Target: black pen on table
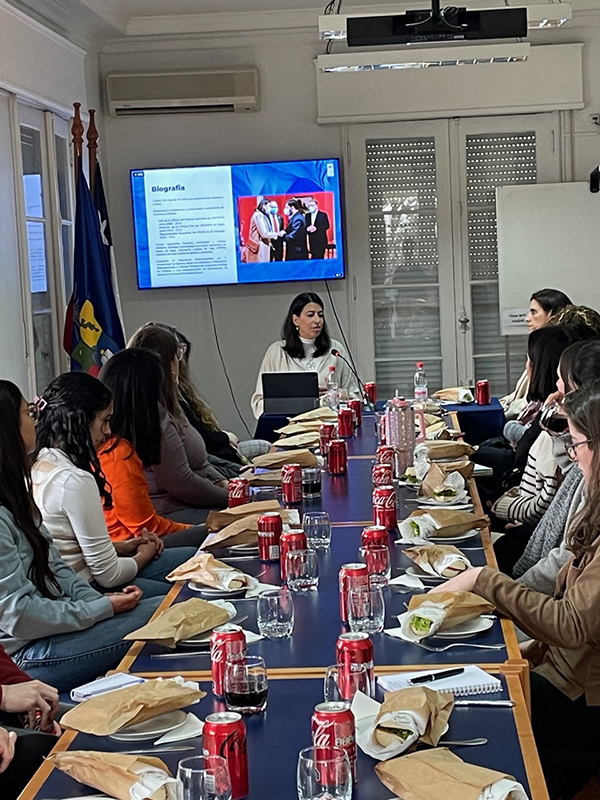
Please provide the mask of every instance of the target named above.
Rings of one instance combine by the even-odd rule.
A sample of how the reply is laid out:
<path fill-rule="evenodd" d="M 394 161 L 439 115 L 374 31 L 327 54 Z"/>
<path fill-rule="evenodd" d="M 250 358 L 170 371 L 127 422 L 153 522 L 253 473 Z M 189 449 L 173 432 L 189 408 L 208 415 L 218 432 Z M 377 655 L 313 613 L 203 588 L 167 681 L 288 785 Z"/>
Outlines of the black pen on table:
<path fill-rule="evenodd" d="M 457 676 L 464 673 L 464 667 L 455 668 L 419 676 L 409 679 L 409 685 L 416 685 L 424 683 L 428 683 L 446 678 Z"/>

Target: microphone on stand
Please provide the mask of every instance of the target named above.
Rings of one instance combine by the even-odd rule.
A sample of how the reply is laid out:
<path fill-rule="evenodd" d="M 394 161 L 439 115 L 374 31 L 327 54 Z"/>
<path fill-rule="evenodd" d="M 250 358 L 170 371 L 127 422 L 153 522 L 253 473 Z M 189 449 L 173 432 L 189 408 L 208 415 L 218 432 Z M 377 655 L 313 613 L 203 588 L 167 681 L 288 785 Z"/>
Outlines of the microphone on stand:
<path fill-rule="evenodd" d="M 341 358 L 349 367 L 351 371 L 356 378 L 363 395 L 363 399 L 370 411 L 374 411 L 376 410 L 375 406 L 370 399 L 365 389 L 364 383 L 361 380 L 357 372 L 349 360 L 337 349 L 335 347 L 330 351 L 333 356 Z"/>

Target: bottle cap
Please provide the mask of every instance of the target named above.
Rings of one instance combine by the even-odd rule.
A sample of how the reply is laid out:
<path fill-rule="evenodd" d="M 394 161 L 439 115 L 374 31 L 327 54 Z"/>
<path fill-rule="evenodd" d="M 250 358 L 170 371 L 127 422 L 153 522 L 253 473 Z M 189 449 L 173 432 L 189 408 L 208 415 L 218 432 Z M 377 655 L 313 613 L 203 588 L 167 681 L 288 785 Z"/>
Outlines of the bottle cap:
<path fill-rule="evenodd" d="M 416 364 L 417 368 L 422 368 L 424 365 L 424 363 L 422 362 L 417 362 Z"/>

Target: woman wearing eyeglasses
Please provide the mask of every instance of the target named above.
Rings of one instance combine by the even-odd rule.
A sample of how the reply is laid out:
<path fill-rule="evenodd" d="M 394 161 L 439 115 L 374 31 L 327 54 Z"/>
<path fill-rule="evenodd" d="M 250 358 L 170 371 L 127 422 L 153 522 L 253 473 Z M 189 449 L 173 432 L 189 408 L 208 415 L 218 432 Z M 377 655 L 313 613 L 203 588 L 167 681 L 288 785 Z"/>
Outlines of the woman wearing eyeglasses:
<path fill-rule="evenodd" d="M 567 395 L 564 402 L 571 439 L 567 450 L 584 475 L 586 502 L 570 523 L 565 536 L 572 557 L 558 575 L 555 592 L 552 597 L 539 593 L 488 567 L 473 568 L 431 591 L 471 591 L 492 603 L 500 613 L 510 619 L 533 640 L 523 647 L 523 654 L 531 662 L 532 724 L 551 799 L 570 800 L 584 786 L 591 775 L 597 775 L 600 762 L 600 383 Z"/>
<path fill-rule="evenodd" d="M 227 480 L 208 462 L 206 448 L 202 437 L 189 423 L 181 409 L 178 397 L 179 362 L 184 357 L 185 349 L 172 332 L 161 326 L 151 323 L 139 329 L 128 343 L 128 348 L 139 348 L 157 352 L 162 362 L 164 376 L 160 392 L 160 414 L 161 434 L 160 459 L 145 471 L 151 499 L 158 513 L 177 521 L 196 525 L 204 522 L 210 509 L 221 509 L 227 507 Z"/>

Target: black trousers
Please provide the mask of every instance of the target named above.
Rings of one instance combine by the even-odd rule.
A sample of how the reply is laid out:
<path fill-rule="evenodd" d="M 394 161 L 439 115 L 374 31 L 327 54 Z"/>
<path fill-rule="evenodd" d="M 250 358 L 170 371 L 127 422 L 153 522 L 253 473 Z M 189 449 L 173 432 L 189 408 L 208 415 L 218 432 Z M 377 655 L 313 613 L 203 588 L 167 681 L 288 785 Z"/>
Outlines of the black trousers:
<path fill-rule="evenodd" d="M 58 740 L 55 736 L 48 734 L 23 729 L 18 726 L 18 719 L 15 715 L 0 714 L 0 725 L 8 730 L 14 730 L 17 734 L 14 758 L 4 773 L 0 774 L 0 797 L 4 800 L 15 800 L 41 764 Z"/>
<path fill-rule="evenodd" d="M 502 572 L 512 577 L 513 568 L 522 555 L 535 529 L 536 523 L 531 524 L 522 524 L 506 530 L 505 534 L 494 542 L 494 550 L 498 564 L 498 569 Z M 501 527 L 497 526 L 491 529 L 500 531 Z M 502 528 L 506 523 L 503 520 Z"/>
<path fill-rule="evenodd" d="M 544 678 L 531 672 L 532 718 L 533 732 L 551 800 L 570 800 L 584 787 L 591 777 L 597 776 L 600 763 L 600 706 L 587 706 L 584 695 L 574 702 Z"/>

